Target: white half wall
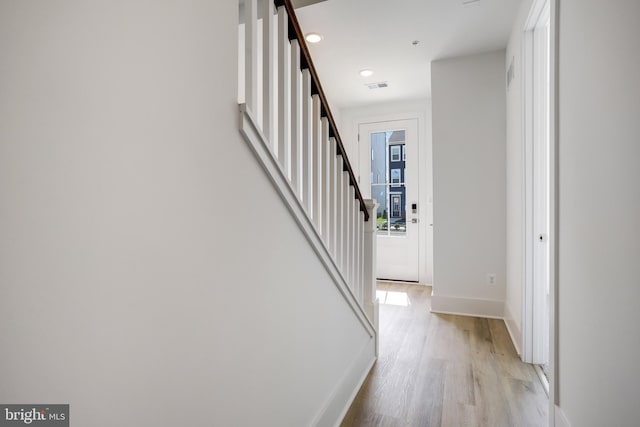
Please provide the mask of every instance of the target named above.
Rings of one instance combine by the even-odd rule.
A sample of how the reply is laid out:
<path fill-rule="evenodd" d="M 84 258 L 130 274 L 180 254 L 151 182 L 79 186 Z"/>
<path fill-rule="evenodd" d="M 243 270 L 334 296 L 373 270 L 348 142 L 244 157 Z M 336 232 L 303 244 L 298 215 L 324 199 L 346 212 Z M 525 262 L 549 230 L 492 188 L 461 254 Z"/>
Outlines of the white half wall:
<path fill-rule="evenodd" d="M 424 284 L 432 284 L 433 256 L 433 231 L 431 226 L 433 215 L 432 156 L 431 105 L 431 99 L 418 99 L 403 102 L 383 103 L 374 104 L 365 107 L 347 108 L 338 111 L 336 120 L 339 120 L 339 131 L 348 152 L 355 174 L 359 177 L 361 157 L 358 136 L 359 124 L 381 122 L 393 120 L 418 119 L 419 157 L 420 168 L 419 173 L 419 231 L 420 260 L 419 271 L 419 283 Z"/>
<path fill-rule="evenodd" d="M 640 119 L 640 27 L 637 22 L 640 15 L 640 2 L 627 0 L 561 0 L 559 6 L 559 193 L 558 364 L 557 368 L 558 404 L 571 425 L 578 427 L 618 426 L 623 427 L 637 426 L 640 419 L 638 388 L 640 381 L 640 309 Z"/>
<path fill-rule="evenodd" d="M 505 86 L 505 50 L 482 54 L 439 60 L 432 63 L 434 229 L 434 273 L 432 307 L 433 311 L 450 311 L 462 313 L 470 309 L 464 303 L 457 309 L 450 308 L 450 302 L 456 300 L 476 300 L 479 311 L 486 307 L 485 300 L 499 301 L 490 316 L 502 318 L 505 293 L 505 223 L 506 219 L 505 190 L 506 185 L 505 132 L 506 127 Z M 488 274 L 495 274 L 495 285 L 489 285 Z"/>
<path fill-rule="evenodd" d="M 375 340 L 347 304 L 239 133 L 237 94 L 237 1 L 141 2 L 121 0 L 105 1 L 0 1 L 0 241 L 0 403 L 70 403 L 71 425 L 98 427 L 120 425 L 164 427 L 217 425 L 266 426 L 336 425 L 375 356 Z"/>

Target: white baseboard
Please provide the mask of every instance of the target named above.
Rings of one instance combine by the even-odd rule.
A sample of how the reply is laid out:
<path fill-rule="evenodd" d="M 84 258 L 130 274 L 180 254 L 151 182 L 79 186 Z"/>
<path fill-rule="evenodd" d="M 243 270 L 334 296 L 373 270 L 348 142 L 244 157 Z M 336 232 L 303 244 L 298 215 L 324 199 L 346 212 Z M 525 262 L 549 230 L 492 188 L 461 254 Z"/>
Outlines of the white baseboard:
<path fill-rule="evenodd" d="M 518 355 L 522 358 L 522 330 L 515 321 L 509 309 L 508 305 L 505 304 L 505 316 L 504 318 L 506 327 Z"/>
<path fill-rule="evenodd" d="M 503 319 L 504 315 L 504 302 L 496 300 L 479 299 L 432 295 L 431 302 L 431 312 L 435 313 L 448 314 L 489 318 Z"/>
<path fill-rule="evenodd" d="M 559 406 L 555 405 L 554 410 L 555 418 L 554 416 L 555 420 L 554 426 L 557 427 L 571 427 L 571 424 L 562 410 Z"/>
<path fill-rule="evenodd" d="M 376 360 L 375 349 L 375 338 L 372 338 L 363 348 L 359 354 L 350 365 L 346 372 L 326 401 L 322 408 L 311 424 L 318 427 L 325 426 L 334 426 L 338 427 L 341 423 L 367 377 Z"/>

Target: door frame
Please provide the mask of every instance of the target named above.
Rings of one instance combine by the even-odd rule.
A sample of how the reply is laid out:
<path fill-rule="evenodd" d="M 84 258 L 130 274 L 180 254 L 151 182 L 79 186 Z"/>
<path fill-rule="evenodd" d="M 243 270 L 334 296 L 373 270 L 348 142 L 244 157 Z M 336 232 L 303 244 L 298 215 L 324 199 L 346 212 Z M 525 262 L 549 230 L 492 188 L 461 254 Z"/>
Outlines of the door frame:
<path fill-rule="evenodd" d="M 533 238 L 528 224 L 527 201 L 533 180 L 532 171 L 527 165 L 527 157 L 532 141 L 531 116 L 532 74 L 532 44 L 533 30 L 537 24 L 542 10 L 547 6 L 549 11 L 549 71 L 549 151 L 548 155 L 549 167 L 549 193 L 548 197 L 549 207 L 548 241 L 549 255 L 548 277 L 549 283 L 549 316 L 548 320 L 549 334 L 548 378 L 549 382 L 549 426 L 556 426 L 556 408 L 559 404 L 558 381 L 558 323 L 559 261 L 558 256 L 559 232 L 559 149 L 558 107 L 559 97 L 558 81 L 559 73 L 558 61 L 559 49 L 559 0 L 533 0 L 523 32 L 523 125 L 523 149 L 524 182 L 523 189 L 523 225 L 524 258 L 523 285 L 523 308 L 522 313 L 523 337 L 523 359 L 525 355 L 527 334 L 531 332 L 532 322 L 529 314 L 533 312 L 532 283 L 530 279 L 531 254 L 526 237 Z"/>
<path fill-rule="evenodd" d="M 412 150 L 409 164 L 405 164 L 405 171 L 410 170 L 409 177 L 405 176 L 404 180 L 405 184 L 404 207 L 406 214 L 406 234 L 399 236 L 390 235 L 384 236 L 376 235 L 378 260 L 383 259 L 394 259 L 382 269 L 378 268 L 378 280 L 394 280 L 420 283 L 421 259 L 420 223 L 419 214 L 421 209 L 420 186 L 420 136 L 418 119 L 413 119 L 389 120 L 362 123 L 358 123 L 358 147 L 360 162 L 358 181 L 364 194 L 368 194 L 371 189 L 370 181 L 371 151 L 371 135 L 396 130 L 404 129 L 406 133 L 404 144 L 405 149 Z M 391 169 L 392 156 L 397 153 L 398 161 L 402 161 L 402 148 L 386 141 L 385 150 L 385 166 L 387 178 L 386 197 L 389 225 L 391 220 L 393 194 L 402 194 L 401 186 L 393 184 L 393 171 L 399 171 L 399 180 L 403 174 L 400 169 Z M 411 203 L 418 203 L 418 212 L 414 215 L 411 210 Z M 417 219 L 417 223 L 412 222 L 413 218 Z"/>
<path fill-rule="evenodd" d="M 543 84 L 543 72 L 550 53 L 540 48 L 537 42 L 538 36 L 537 30 L 550 18 L 549 0 L 539 0 L 534 2 L 525 26 L 523 53 L 524 61 L 524 132 L 525 210 L 525 225 L 524 240 L 525 244 L 524 281 L 525 287 L 523 317 L 523 358 L 525 362 L 539 364 L 549 358 L 547 343 L 543 342 L 545 335 L 545 329 L 548 325 L 548 316 L 545 309 L 545 289 L 541 289 L 541 280 L 549 282 L 550 278 L 548 274 L 550 260 L 547 252 L 547 262 L 541 264 L 539 243 L 536 238 L 542 231 L 539 226 L 540 222 L 548 222 L 543 217 L 550 208 L 551 191 L 549 185 L 550 177 L 541 170 L 546 169 L 551 175 L 550 162 L 550 151 L 543 155 L 544 150 L 539 146 L 541 126 L 547 130 L 546 138 L 549 145 L 551 141 L 549 130 L 550 115 L 548 113 L 542 122 L 540 117 L 544 116 L 542 103 L 550 101 L 550 87 Z M 541 197 L 539 187 L 547 187 L 549 193 Z M 549 246 L 548 236 L 542 243 Z M 542 157 L 545 164 L 541 165 Z"/>
<path fill-rule="evenodd" d="M 362 164 L 359 133 L 360 126 L 374 123 L 410 120 L 417 120 L 418 130 L 418 173 L 419 187 L 418 200 L 422 207 L 419 212 L 419 284 L 428 285 L 432 284 L 433 270 L 433 229 L 431 225 L 433 221 L 432 190 L 431 110 L 430 103 L 426 99 L 423 112 L 422 107 L 397 105 L 382 106 L 368 111 L 357 112 L 347 118 L 353 133 L 354 149 L 354 158 L 357 162 L 358 175 L 360 173 Z M 358 176 L 359 184 L 361 181 L 360 176 Z"/>

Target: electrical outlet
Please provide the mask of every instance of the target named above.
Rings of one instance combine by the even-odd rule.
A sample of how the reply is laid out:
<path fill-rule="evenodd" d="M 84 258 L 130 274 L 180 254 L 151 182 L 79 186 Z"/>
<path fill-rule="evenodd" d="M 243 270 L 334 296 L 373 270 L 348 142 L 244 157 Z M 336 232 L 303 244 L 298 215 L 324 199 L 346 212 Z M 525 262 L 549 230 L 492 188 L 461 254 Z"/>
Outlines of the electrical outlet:
<path fill-rule="evenodd" d="M 490 273 L 488 274 L 487 275 L 487 285 L 492 286 L 496 285 L 496 274 L 494 273 Z"/>

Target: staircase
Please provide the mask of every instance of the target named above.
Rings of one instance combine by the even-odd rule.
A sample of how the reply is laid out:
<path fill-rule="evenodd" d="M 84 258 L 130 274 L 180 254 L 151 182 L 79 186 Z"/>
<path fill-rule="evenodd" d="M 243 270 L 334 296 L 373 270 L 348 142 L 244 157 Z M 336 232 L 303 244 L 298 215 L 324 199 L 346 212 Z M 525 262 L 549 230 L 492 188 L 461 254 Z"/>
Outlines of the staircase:
<path fill-rule="evenodd" d="M 364 200 L 361 193 L 294 11 L 290 0 L 245 0 L 240 2 L 240 65 L 240 130 L 292 214 L 325 265 L 333 274 L 335 282 L 362 322 L 375 331 L 375 221 L 375 206 L 373 200 Z"/>
<path fill-rule="evenodd" d="M 372 200 L 364 200 L 299 25 L 290 0 L 240 0 L 239 54 L 239 78 L 240 132 L 302 232 L 327 271 L 339 293 L 351 309 L 354 317 L 370 338 L 372 345 L 355 354 L 342 378 L 321 406 L 311 425 L 320 426 L 339 425 L 377 356 L 377 335 L 378 315 L 375 287 L 375 233 L 376 203 Z"/>

